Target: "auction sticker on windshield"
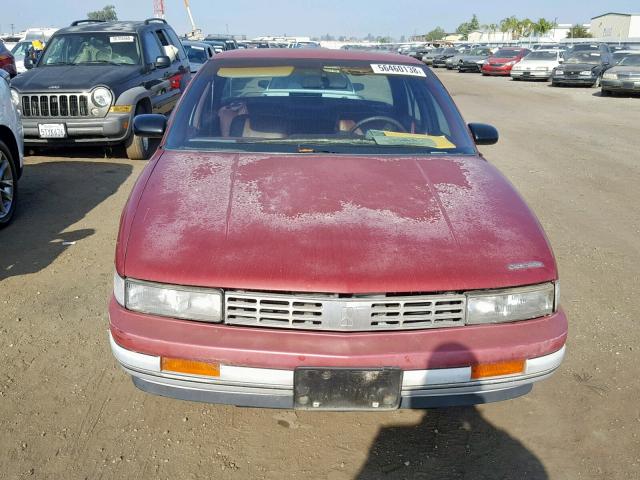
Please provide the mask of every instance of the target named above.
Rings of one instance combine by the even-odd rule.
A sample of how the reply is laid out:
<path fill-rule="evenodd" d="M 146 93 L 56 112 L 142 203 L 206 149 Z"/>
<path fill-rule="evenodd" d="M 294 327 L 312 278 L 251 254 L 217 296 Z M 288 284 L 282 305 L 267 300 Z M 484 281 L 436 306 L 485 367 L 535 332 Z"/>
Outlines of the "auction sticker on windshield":
<path fill-rule="evenodd" d="M 135 41 L 135 37 L 133 36 L 111 36 L 110 39 L 110 43 L 130 43 Z"/>
<path fill-rule="evenodd" d="M 405 75 L 422 77 L 426 77 L 426 73 L 422 68 L 414 66 L 409 65 L 391 64 L 371 64 L 372 69 L 375 74 L 396 75 Z"/>

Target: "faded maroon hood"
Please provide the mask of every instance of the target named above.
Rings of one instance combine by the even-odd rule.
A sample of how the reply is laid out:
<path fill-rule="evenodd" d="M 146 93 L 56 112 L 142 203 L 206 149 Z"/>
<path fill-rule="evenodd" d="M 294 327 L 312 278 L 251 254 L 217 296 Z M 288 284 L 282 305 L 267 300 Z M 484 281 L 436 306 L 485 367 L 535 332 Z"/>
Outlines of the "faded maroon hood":
<path fill-rule="evenodd" d="M 543 282 L 557 278 L 555 261 L 543 231 L 519 195 L 494 167 L 478 157 L 388 157 L 240 154 L 208 154 L 165 152 L 138 182 L 124 214 L 117 252 L 117 270 L 128 277 L 175 284 L 264 290 L 363 293 L 386 292 L 423 292 L 505 287 Z M 522 265 L 537 261 L 537 269 Z"/>

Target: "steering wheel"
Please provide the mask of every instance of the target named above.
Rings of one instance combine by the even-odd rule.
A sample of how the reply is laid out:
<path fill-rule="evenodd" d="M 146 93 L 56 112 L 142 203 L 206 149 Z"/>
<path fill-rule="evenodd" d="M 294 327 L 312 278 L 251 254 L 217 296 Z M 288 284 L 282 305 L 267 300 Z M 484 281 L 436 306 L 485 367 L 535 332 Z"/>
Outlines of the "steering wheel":
<path fill-rule="evenodd" d="M 373 116 L 364 119 L 360 121 L 354 126 L 353 126 L 349 132 L 349 134 L 354 134 L 357 130 L 362 128 L 366 124 L 377 122 L 384 122 L 398 128 L 398 132 L 406 133 L 407 131 L 405 127 L 397 120 L 393 118 L 385 116 Z"/>

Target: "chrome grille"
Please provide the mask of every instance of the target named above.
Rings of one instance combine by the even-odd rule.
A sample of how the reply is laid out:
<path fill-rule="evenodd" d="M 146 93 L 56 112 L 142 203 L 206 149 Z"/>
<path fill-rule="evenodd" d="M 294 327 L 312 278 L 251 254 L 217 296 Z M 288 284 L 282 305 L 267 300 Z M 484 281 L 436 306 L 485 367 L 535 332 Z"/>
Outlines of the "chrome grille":
<path fill-rule="evenodd" d="M 346 298 L 335 295 L 311 294 L 275 294 L 259 292 L 235 291 L 225 291 L 225 323 L 232 325 L 312 330 L 339 331 L 382 331 L 423 329 L 465 326 L 466 296 L 458 294 L 393 296 L 389 295 L 354 296 Z"/>
<path fill-rule="evenodd" d="M 23 95 L 21 98 L 23 117 L 61 118 L 62 117 L 89 117 L 89 99 L 87 94 L 40 94 L 38 95 Z"/>

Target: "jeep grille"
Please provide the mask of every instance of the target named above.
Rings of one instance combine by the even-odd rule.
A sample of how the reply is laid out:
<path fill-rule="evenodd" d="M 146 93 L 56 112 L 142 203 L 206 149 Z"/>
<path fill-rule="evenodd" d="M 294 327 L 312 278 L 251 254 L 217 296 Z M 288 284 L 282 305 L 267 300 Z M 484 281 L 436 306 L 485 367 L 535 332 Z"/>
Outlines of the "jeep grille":
<path fill-rule="evenodd" d="M 24 117 L 58 118 L 59 117 L 85 117 L 89 116 L 89 102 L 88 95 L 82 94 L 40 94 L 38 95 L 23 95 L 21 100 L 22 102 L 22 113 Z"/>

